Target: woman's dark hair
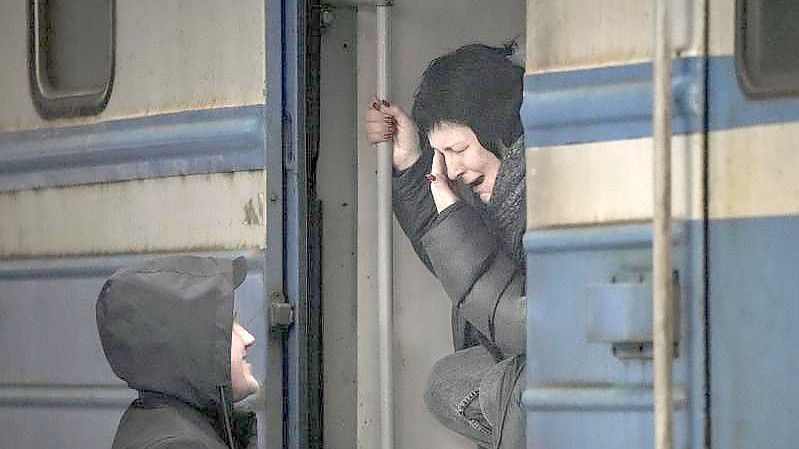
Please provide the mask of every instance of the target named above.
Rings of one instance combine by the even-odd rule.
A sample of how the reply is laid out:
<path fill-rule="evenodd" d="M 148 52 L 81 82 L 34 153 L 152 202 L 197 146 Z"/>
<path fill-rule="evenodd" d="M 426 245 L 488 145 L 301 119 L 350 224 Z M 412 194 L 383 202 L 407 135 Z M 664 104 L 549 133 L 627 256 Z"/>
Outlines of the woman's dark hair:
<path fill-rule="evenodd" d="M 522 99 L 523 68 L 515 65 L 507 58 L 513 51 L 513 44 L 502 47 L 492 47 L 480 44 L 470 44 L 433 60 L 425 71 L 414 98 L 412 117 L 418 128 L 423 146 L 429 147 L 427 136 L 432 129 L 444 122 L 467 126 L 472 129 L 483 146 L 501 158 L 500 145 L 511 146 L 523 133 L 519 112 Z"/>

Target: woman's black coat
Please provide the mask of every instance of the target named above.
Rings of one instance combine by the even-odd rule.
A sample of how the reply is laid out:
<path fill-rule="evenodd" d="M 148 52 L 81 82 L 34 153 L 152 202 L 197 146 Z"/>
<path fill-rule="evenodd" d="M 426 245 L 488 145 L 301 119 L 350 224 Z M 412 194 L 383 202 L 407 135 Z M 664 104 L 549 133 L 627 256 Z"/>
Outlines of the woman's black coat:
<path fill-rule="evenodd" d="M 469 191 L 463 192 L 462 199 L 440 213 L 436 209 L 429 185 L 424 176 L 431 169 L 432 153 L 425 153 L 408 169 L 393 174 L 393 208 L 396 217 L 420 258 L 439 280 L 453 304 L 453 332 L 456 350 L 479 343 L 486 345 L 500 359 L 525 353 L 525 337 L 526 299 L 524 295 L 525 269 L 518 259 L 503 248 L 496 226 L 487 219 L 484 208 Z"/>

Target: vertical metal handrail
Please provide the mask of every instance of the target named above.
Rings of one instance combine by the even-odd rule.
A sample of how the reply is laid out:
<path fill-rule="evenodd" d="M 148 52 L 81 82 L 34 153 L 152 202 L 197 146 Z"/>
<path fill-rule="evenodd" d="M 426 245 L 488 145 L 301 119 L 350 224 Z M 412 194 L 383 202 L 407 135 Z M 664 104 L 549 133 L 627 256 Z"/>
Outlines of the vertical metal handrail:
<path fill-rule="evenodd" d="M 393 263 L 392 178 L 392 164 L 393 142 L 388 141 L 377 144 L 377 191 L 378 241 L 378 305 L 380 396 L 380 413 L 381 445 L 382 449 L 393 449 L 394 440 L 393 361 L 393 309 Z M 390 27 L 390 1 L 384 1 L 377 4 L 377 97 L 386 100 L 390 95 L 389 62 Z"/>
<path fill-rule="evenodd" d="M 653 200 L 653 341 L 654 363 L 654 409 L 655 449 L 671 449 L 673 445 L 672 371 L 674 340 L 672 282 L 671 201 L 671 58 L 669 40 L 669 1 L 654 0 L 655 15 L 653 75 L 654 79 L 653 106 Z"/>

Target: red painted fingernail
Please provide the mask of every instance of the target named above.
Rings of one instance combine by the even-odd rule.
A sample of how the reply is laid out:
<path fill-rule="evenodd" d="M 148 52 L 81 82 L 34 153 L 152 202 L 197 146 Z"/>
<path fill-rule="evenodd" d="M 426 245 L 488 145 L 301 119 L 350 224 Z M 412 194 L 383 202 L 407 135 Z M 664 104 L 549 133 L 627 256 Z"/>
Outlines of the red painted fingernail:
<path fill-rule="evenodd" d="M 436 176 L 431 173 L 427 173 L 426 175 L 425 173 L 425 178 L 428 182 L 432 182 L 436 181 Z"/>

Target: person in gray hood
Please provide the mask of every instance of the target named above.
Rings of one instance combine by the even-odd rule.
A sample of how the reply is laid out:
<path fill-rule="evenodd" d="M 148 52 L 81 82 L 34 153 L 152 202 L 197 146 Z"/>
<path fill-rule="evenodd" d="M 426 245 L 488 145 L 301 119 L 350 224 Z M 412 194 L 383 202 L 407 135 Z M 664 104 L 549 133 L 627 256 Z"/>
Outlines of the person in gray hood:
<path fill-rule="evenodd" d="M 244 448 L 253 437 L 254 414 L 234 415 L 232 403 L 258 391 L 258 384 L 246 359 L 246 351 L 254 342 L 254 338 L 234 320 L 234 289 L 242 283 L 246 275 L 246 264 L 243 258 L 232 260 L 184 256 L 157 259 L 117 271 L 104 285 L 96 303 L 97 327 L 104 352 L 114 373 L 139 393 L 139 397 L 132 403 L 121 418 L 112 449 L 175 449 L 179 448 L 234 449 Z"/>

